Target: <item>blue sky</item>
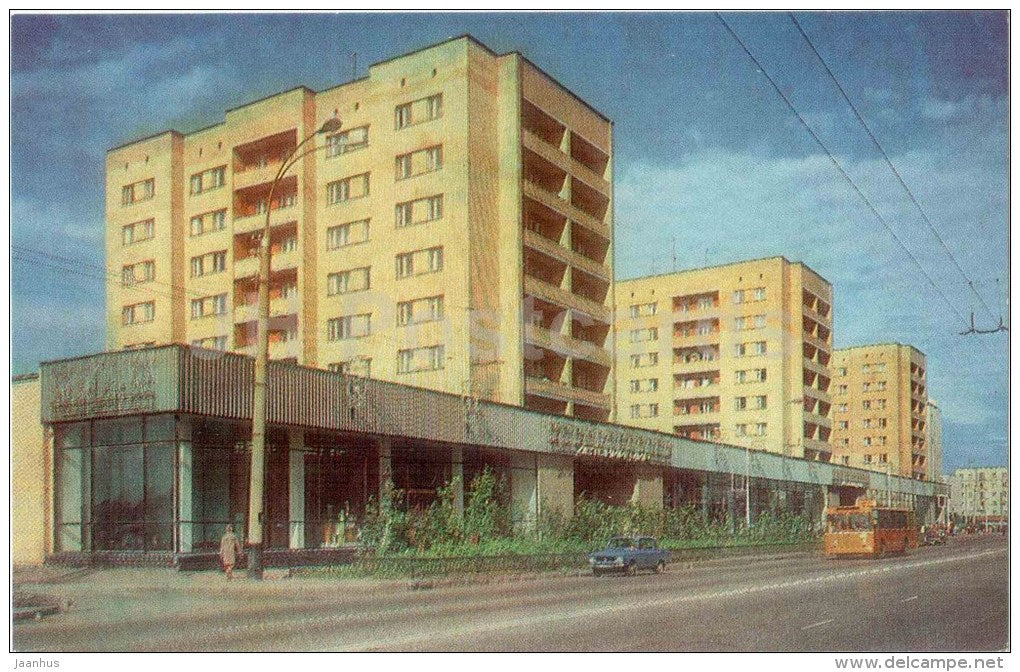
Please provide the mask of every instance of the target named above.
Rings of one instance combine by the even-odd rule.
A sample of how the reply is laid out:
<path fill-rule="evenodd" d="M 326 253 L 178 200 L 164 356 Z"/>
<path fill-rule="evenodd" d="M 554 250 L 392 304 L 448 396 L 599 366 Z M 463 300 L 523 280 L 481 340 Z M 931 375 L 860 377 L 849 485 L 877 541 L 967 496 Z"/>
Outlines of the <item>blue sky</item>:
<path fill-rule="evenodd" d="M 914 344 L 928 355 L 929 392 L 945 414 L 945 469 L 972 464 L 1005 464 L 1007 449 L 1007 335 L 959 337 L 964 325 L 842 178 L 724 28 L 712 14 L 380 14 L 15 16 L 11 24 L 11 244 L 79 261 L 74 273 L 16 260 L 12 264 L 12 372 L 33 372 L 39 361 L 103 350 L 104 281 L 94 274 L 103 266 L 103 176 L 105 151 L 125 141 L 172 127 L 187 132 L 221 120 L 225 109 L 302 83 L 318 91 L 351 78 L 351 52 L 358 52 L 358 68 L 465 32 L 499 51 L 518 50 L 615 121 L 617 275 L 622 278 L 669 271 L 674 236 L 679 269 L 780 254 L 806 263 L 835 284 L 835 346 L 894 341 Z M 1005 310 L 1008 264 L 1008 32 L 1004 12 L 882 13 L 800 13 L 799 19 L 925 209 L 947 245 L 996 315 Z M 960 313 L 975 312 L 979 327 L 993 324 L 891 174 L 786 14 L 727 14 L 728 20 Z"/>

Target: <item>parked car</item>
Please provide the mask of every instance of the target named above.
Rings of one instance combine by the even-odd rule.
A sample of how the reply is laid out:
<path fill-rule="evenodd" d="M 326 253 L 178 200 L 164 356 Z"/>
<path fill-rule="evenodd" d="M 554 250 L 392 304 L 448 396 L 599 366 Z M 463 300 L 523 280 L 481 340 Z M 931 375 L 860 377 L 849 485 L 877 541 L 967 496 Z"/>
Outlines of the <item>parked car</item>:
<path fill-rule="evenodd" d="M 925 545 L 941 545 L 946 543 L 948 535 L 946 528 L 938 525 L 934 525 L 924 528 L 923 543 Z"/>
<path fill-rule="evenodd" d="M 664 571 L 669 558 L 669 551 L 659 548 L 656 538 L 648 536 L 630 537 L 620 536 L 611 539 L 603 550 L 589 554 L 589 560 L 594 576 L 600 576 L 606 573 L 621 573 L 634 576 L 639 570 L 650 570 L 660 573 Z"/>

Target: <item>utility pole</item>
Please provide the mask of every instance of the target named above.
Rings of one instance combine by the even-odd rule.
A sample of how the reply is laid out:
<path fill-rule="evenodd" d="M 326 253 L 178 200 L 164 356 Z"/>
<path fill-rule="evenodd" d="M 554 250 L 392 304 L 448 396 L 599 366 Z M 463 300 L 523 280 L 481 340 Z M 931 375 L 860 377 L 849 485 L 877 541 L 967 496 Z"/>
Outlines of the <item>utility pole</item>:
<path fill-rule="evenodd" d="M 325 122 L 320 129 L 305 138 L 283 159 L 269 190 L 264 227 L 259 245 L 259 266 L 257 344 L 253 375 L 252 438 L 249 480 L 249 509 L 246 542 L 248 546 L 248 562 L 247 575 L 252 579 L 261 580 L 263 573 L 262 561 L 265 487 L 265 442 L 267 407 L 267 376 L 269 352 L 268 330 L 270 309 L 271 233 L 272 200 L 277 187 L 285 174 L 300 159 L 317 148 L 298 153 L 303 146 L 319 134 L 337 132 L 341 126 L 340 119 L 333 117 Z"/>

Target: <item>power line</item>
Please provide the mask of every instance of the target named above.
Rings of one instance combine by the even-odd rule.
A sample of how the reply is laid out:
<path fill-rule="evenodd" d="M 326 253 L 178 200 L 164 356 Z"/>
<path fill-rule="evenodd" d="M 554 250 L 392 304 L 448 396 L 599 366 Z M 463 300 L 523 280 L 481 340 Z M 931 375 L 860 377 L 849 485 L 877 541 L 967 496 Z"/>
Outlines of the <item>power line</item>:
<path fill-rule="evenodd" d="M 864 202 L 922 274 L 931 286 L 935 289 L 946 304 L 962 323 L 967 321 L 933 280 L 916 258 L 909 250 L 870 200 L 861 190 L 810 125 L 806 121 L 777 83 L 769 74 L 733 29 L 719 12 L 715 12 L 716 16 L 730 34 L 765 77 L 808 132 L 812 138 L 826 154 L 830 161 L 855 192 Z"/>
<path fill-rule="evenodd" d="M 954 255 L 902 177 L 900 173 L 845 90 L 811 40 L 792 11 L 788 13 L 792 21 L 841 94 L 875 146 L 878 150 L 928 227 L 934 235 L 959 272 L 966 280 L 971 290 L 992 319 L 996 318 L 982 296 L 977 292 L 974 282 L 963 269 Z"/>

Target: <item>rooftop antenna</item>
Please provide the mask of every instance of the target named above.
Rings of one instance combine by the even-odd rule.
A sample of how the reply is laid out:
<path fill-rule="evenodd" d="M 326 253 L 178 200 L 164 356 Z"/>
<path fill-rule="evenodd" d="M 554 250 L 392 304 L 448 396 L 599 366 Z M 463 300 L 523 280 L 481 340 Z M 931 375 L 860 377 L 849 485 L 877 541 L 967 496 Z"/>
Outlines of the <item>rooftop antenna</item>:
<path fill-rule="evenodd" d="M 672 272 L 676 273 L 677 269 L 676 241 L 676 236 L 674 234 L 672 237 Z"/>
<path fill-rule="evenodd" d="M 352 80 L 357 79 L 357 59 L 358 53 L 355 51 L 351 53 L 352 65 Z"/>

